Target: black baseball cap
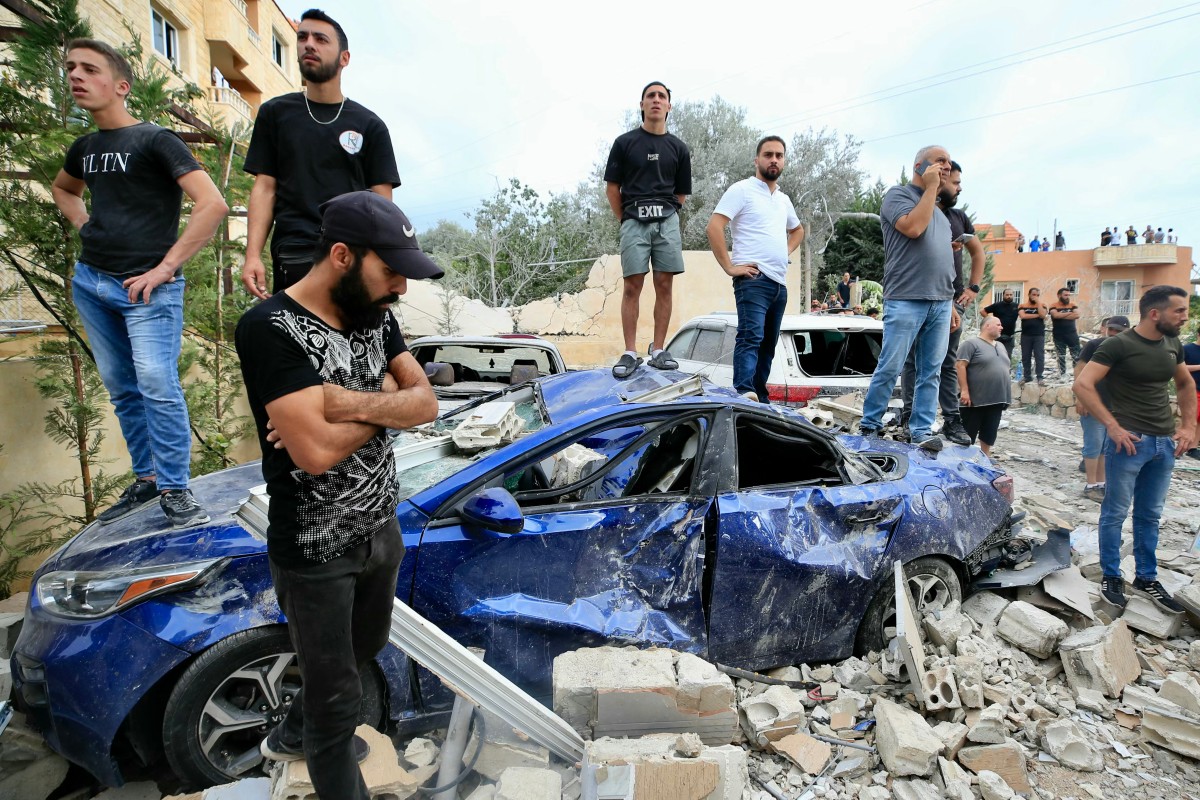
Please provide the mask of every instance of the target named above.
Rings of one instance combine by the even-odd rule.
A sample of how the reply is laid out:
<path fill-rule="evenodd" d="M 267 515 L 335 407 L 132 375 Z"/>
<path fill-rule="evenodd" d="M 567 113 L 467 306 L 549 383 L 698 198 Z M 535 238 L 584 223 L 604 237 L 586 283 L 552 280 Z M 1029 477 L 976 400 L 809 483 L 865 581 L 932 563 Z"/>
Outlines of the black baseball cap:
<path fill-rule="evenodd" d="M 1121 315 L 1115 315 L 1107 319 L 1104 326 L 1109 329 L 1115 329 L 1126 330 L 1131 327 L 1129 319 L 1125 316 Z"/>
<path fill-rule="evenodd" d="M 413 228 L 406 215 L 391 201 L 371 191 L 356 191 L 334 197 L 319 206 L 322 213 L 321 235 L 324 240 L 367 247 L 376 253 L 392 271 L 411 279 L 437 279 L 443 277 L 444 271 L 420 249 Z"/>

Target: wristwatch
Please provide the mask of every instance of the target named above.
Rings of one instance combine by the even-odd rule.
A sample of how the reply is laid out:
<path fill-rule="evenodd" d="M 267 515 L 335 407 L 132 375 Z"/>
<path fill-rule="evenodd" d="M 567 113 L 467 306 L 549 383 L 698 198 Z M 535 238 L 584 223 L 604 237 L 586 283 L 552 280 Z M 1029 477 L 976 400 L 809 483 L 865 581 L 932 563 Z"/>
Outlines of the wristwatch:
<path fill-rule="evenodd" d="M 977 284 L 970 284 L 967 288 L 977 295 L 979 294 L 980 290 L 980 286 Z"/>

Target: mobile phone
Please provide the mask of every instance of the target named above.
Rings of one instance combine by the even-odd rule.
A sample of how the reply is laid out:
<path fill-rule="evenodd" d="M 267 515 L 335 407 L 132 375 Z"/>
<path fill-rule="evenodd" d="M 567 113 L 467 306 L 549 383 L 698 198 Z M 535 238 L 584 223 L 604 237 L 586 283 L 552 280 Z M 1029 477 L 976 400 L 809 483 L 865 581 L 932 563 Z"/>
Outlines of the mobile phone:
<path fill-rule="evenodd" d="M 923 176 L 927 169 L 933 163 L 928 159 L 924 159 L 915 169 L 916 175 Z"/>
<path fill-rule="evenodd" d="M 967 233 L 963 233 L 955 239 L 956 242 L 963 243 L 967 241 L 975 238 L 974 234 Z"/>

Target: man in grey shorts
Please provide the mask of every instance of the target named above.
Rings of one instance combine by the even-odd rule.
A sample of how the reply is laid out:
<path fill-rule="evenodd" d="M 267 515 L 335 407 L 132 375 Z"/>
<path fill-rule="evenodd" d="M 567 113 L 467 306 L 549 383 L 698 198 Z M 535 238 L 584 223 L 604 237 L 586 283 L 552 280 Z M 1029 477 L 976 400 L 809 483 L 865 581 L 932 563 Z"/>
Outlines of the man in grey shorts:
<path fill-rule="evenodd" d="M 642 361 L 635 350 L 640 297 L 646 274 L 653 265 L 655 295 L 653 340 L 649 349 L 650 365 L 659 369 L 675 369 L 679 365 L 663 347 L 672 311 L 673 275 L 684 271 L 678 211 L 692 190 L 690 153 L 685 143 L 666 131 L 666 119 L 671 107 L 669 89 L 661 82 L 652 82 L 643 89 L 640 105 L 643 123 L 640 127 L 619 136 L 612 145 L 604 175 L 609 204 L 621 223 L 620 241 L 623 281 L 621 312 L 625 351 L 612 370 L 616 378 L 628 378 Z"/>

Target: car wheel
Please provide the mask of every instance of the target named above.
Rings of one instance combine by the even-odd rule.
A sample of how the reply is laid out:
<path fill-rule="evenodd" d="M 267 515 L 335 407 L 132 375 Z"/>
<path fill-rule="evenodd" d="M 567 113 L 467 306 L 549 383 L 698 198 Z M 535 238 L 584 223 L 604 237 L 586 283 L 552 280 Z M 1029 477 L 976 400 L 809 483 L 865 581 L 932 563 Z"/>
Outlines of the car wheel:
<path fill-rule="evenodd" d="M 250 629 L 225 638 L 201 654 L 186 669 L 174 687 L 167 702 L 163 724 L 164 751 L 176 775 L 190 786 L 201 787 L 232 782 L 263 763 L 258 746 L 269 730 L 282 719 L 301 685 L 298 663 L 285 625 Z M 359 720 L 376 728 L 382 723 L 385 709 L 383 677 L 375 667 L 362 674 L 363 697 Z"/>
<path fill-rule="evenodd" d="M 936 557 L 922 557 L 905 564 L 904 568 L 909 590 L 916 605 L 915 610 L 919 619 L 924 610 L 937 606 L 945 607 L 952 602 L 962 600 L 962 586 L 958 574 L 947 561 Z M 884 649 L 888 644 L 887 629 L 896 627 L 895 586 L 889 572 L 889 577 L 883 581 L 871 602 L 859 626 L 855 649 L 859 655 Z"/>

